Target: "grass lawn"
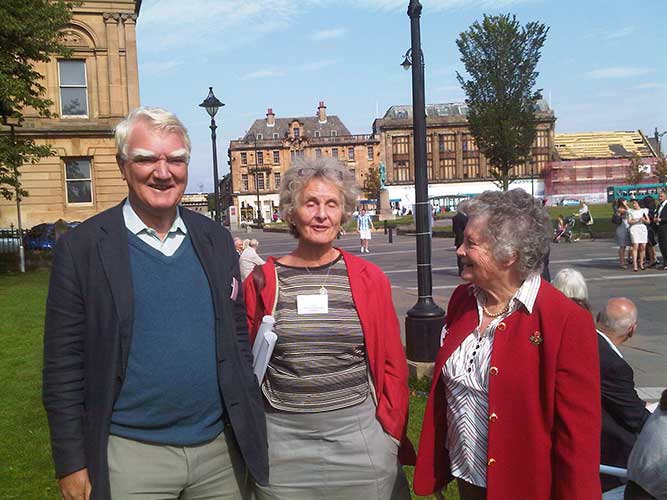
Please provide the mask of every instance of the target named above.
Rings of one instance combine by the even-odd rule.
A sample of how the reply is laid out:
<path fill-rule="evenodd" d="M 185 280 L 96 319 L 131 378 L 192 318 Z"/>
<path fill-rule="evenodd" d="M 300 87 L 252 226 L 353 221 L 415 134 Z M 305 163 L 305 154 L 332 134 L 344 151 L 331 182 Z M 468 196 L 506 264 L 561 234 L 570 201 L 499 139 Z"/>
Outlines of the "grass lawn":
<path fill-rule="evenodd" d="M 59 500 L 57 484 L 54 480 L 46 418 L 41 399 L 42 341 L 45 303 L 49 275 L 48 271 L 41 270 L 23 274 L 0 274 L 0 337 L 2 344 L 0 351 L 0 434 L 1 438 L 0 455 L 0 497 L 4 500 Z M 413 443 L 417 446 L 426 397 L 415 396 L 411 399 L 409 435 Z M 447 500 L 458 500 L 458 496 L 451 484 Z M 411 482 L 413 467 L 406 467 L 406 472 Z"/>
<path fill-rule="evenodd" d="M 11 274 L 0 275 L 0 337 L 2 344 L 0 351 L 0 379 L 2 383 L 0 390 L 0 433 L 2 444 L 0 448 L 0 489 L 2 498 L 6 500 L 27 500 L 58 499 L 57 485 L 54 480 L 46 418 L 41 401 L 42 340 L 44 316 L 44 307 L 47 291 L 48 271 L 35 271 L 23 275 Z"/>

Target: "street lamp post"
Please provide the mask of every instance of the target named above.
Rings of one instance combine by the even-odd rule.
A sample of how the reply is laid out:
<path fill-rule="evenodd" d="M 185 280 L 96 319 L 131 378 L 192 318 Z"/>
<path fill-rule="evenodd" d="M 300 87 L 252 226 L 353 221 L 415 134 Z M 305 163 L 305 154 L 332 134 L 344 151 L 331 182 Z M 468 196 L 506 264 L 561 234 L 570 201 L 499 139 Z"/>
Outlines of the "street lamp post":
<path fill-rule="evenodd" d="M 401 65 L 407 70 L 411 65 L 412 73 L 413 124 L 415 170 L 415 211 L 418 290 L 418 301 L 407 313 L 406 324 L 406 348 L 408 360 L 415 362 L 433 362 L 439 346 L 440 334 L 444 321 L 444 310 L 435 304 L 432 297 L 431 253 L 431 231 L 429 230 L 431 214 L 428 198 L 428 181 L 426 161 L 426 121 L 424 79 L 424 60 L 420 38 L 420 19 L 422 6 L 418 0 L 410 0 L 407 13 L 411 21 L 411 48 L 405 55 L 405 60 Z"/>
<path fill-rule="evenodd" d="M 662 131 L 664 132 L 659 133 L 657 127 L 655 128 L 654 137 L 656 142 L 658 157 L 661 157 L 662 153 L 661 152 L 661 139 L 667 132 L 667 131 Z"/>
<path fill-rule="evenodd" d="M 217 158 L 216 133 L 217 126 L 214 118 L 220 107 L 224 106 L 224 104 L 216 98 L 211 87 L 209 87 L 209 92 L 207 98 L 198 106 L 205 108 L 211 119 L 210 127 L 211 131 L 212 148 L 214 181 L 215 221 L 219 223 L 221 222 L 221 202 L 219 194 L 219 180 Z"/>

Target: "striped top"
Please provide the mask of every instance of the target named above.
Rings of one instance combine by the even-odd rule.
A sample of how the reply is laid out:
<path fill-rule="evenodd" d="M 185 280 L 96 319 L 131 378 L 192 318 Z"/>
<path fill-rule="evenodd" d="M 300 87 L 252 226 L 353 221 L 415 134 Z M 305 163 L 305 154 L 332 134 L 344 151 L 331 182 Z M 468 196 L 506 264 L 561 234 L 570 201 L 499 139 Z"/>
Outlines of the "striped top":
<path fill-rule="evenodd" d="M 539 274 L 534 274 L 526 279 L 510 301 L 510 307 L 507 313 L 493 319 L 484 332 L 478 331 L 484 314 L 482 308 L 486 300 L 486 295 L 482 289 L 472 285 L 469 290 L 476 296 L 479 321 L 478 325 L 449 358 L 442 369 L 446 395 L 447 421 L 446 446 L 449 452 L 452 475 L 479 487 L 486 487 L 488 420 L 488 380 L 494 335 L 498 325 L 523 305 L 530 315 L 541 283 Z M 446 337 L 446 324 L 442 339 Z"/>
<path fill-rule="evenodd" d="M 320 267 L 311 268 L 287 266 L 276 261 L 276 269 L 278 281 L 278 299 L 274 316 L 276 320 L 275 331 L 278 338 L 262 387 L 262 392 L 272 407 L 282 411 L 304 413 L 322 412 L 354 406 L 364 401 L 369 393 L 365 343 L 360 321 L 352 298 L 345 261 L 339 256 L 335 261 Z M 328 314 L 297 315 L 297 296 L 319 294 L 322 287 L 326 287 L 328 298 Z"/>
<path fill-rule="evenodd" d="M 367 213 L 363 215 L 359 214 L 358 219 L 358 230 L 363 231 L 367 231 L 371 229 L 371 216 Z"/>

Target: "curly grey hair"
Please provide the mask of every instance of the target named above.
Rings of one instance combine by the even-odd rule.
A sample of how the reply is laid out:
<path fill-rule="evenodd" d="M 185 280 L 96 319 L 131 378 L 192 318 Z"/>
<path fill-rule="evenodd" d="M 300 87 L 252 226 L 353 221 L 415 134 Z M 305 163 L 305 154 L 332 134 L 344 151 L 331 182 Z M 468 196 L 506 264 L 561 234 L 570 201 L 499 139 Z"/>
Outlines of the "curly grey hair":
<path fill-rule="evenodd" d="M 155 107 L 141 107 L 133 109 L 126 118 L 116 125 L 114 132 L 117 148 L 117 160 L 122 161 L 127 160 L 127 142 L 133 126 L 136 122 L 145 121 L 151 127 L 163 131 L 171 133 L 177 133 L 181 135 L 189 158 L 191 150 L 191 142 L 189 138 L 187 130 L 181 121 L 172 113 L 166 109 Z"/>
<path fill-rule="evenodd" d="M 301 203 L 301 196 L 304 188 L 312 179 L 322 179 L 332 183 L 339 189 L 343 205 L 343 215 L 341 223 L 347 222 L 355 208 L 359 189 L 356 183 L 354 174 L 341 162 L 333 158 L 326 157 L 314 158 L 307 158 L 299 157 L 294 160 L 281 181 L 279 193 L 279 206 L 281 218 L 288 221 L 291 234 L 298 238 L 296 227 L 291 221 L 291 214 Z"/>
<path fill-rule="evenodd" d="M 534 199 L 531 195 L 520 189 L 505 191 L 486 191 L 468 201 L 466 213 L 469 219 L 480 217 L 487 219 L 485 226 L 485 237 L 489 239 L 496 260 L 504 262 L 516 256 L 520 278 L 524 279 L 533 273 L 537 273 L 542 270 L 544 258 L 548 252 L 551 235 L 551 225 L 548 213 L 539 200 Z"/>

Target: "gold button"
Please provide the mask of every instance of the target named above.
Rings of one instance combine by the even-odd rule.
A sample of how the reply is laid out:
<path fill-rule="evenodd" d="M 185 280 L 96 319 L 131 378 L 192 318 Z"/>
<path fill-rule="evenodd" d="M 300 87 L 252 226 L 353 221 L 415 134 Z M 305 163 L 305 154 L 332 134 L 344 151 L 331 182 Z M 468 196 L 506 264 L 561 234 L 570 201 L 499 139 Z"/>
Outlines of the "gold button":
<path fill-rule="evenodd" d="M 488 418 L 488 419 L 490 422 L 494 422 L 497 421 L 498 417 L 497 414 L 493 413 L 491 413 Z"/>
<path fill-rule="evenodd" d="M 497 461 L 493 458 L 490 458 L 487 463 L 488 467 L 489 467 L 493 466 L 496 462 Z"/>
<path fill-rule="evenodd" d="M 497 330 L 502 331 L 504 331 L 505 330 L 507 326 L 505 322 L 500 322 L 497 327 Z"/>
<path fill-rule="evenodd" d="M 491 366 L 489 371 L 490 375 L 494 376 L 498 374 L 499 371 L 497 367 L 493 366 Z"/>

